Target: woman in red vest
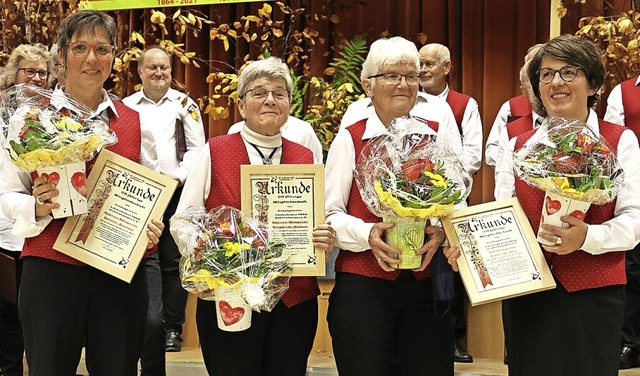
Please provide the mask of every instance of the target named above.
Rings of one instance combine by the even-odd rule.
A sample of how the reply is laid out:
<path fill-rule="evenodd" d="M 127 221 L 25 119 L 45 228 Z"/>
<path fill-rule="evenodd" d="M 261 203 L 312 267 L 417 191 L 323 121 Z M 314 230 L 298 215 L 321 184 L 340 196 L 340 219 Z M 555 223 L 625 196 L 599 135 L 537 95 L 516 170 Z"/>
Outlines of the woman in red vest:
<path fill-rule="evenodd" d="M 383 232 L 394 226 L 386 223 L 369 211 L 362 199 L 352 175 L 366 141 L 386 131 L 386 127 L 397 117 L 408 116 L 416 101 L 418 91 L 419 53 L 414 43 L 400 37 L 380 39 L 372 44 L 361 73 L 363 88 L 372 101 L 375 112 L 367 119 L 361 120 L 338 133 L 332 144 L 326 163 L 326 193 L 327 221 L 337 230 L 340 252 L 336 261 L 336 282 L 329 301 L 328 320 L 338 372 L 342 376 L 436 375 L 453 376 L 453 335 L 446 303 L 439 307 L 433 297 L 430 262 L 445 238 L 442 229 L 436 226 L 426 226 L 425 231 L 429 240 L 418 251 L 423 257 L 423 264 L 416 270 L 398 270 L 391 265 L 399 261 L 388 255 L 401 253 L 383 241 Z M 460 142 L 460 136 L 450 139 L 437 133 L 439 123 L 429 122 L 424 126 L 425 133 L 434 135 L 439 143 L 445 143 L 453 150 L 457 150 L 450 142 Z M 458 248 L 448 248 L 446 253 L 451 264 L 457 269 Z"/>
<path fill-rule="evenodd" d="M 596 134 L 600 134 L 617 153 L 617 158 L 625 173 L 625 185 L 613 202 L 603 205 L 592 205 L 583 220 L 568 215 L 561 218 L 569 228 L 542 225 L 548 233 L 542 236 L 556 245 L 542 247 L 557 283 L 556 289 L 511 299 L 506 302 L 511 318 L 508 334 L 509 374 L 522 376 L 533 375 L 618 376 L 619 351 L 624 308 L 625 251 L 633 248 L 640 239 L 640 174 L 636 173 L 640 160 L 640 152 L 637 139 L 633 132 L 620 126 L 600 120 L 592 109 L 599 97 L 599 91 L 604 81 L 605 71 L 599 51 L 594 44 L 580 37 L 565 35 L 553 39 L 540 49 L 529 65 L 528 72 L 535 96 L 541 100 L 546 115 L 579 120 L 586 123 Z M 538 229 L 543 204 L 544 192 L 528 185 L 513 175 L 511 164 L 511 153 L 521 147 L 536 133 L 548 131 L 544 123 L 540 128 L 529 131 L 511 139 L 510 146 L 496 171 L 496 198 L 518 197 L 534 229 Z"/>
<path fill-rule="evenodd" d="M 137 376 L 137 364 L 142 344 L 147 307 L 147 288 L 144 268 L 138 268 L 131 282 L 127 283 L 54 250 L 53 245 L 66 219 L 52 219 L 51 210 L 59 206 L 50 200 L 59 195 L 55 184 L 42 177 L 34 178 L 5 162 L 2 173 L 3 181 L 0 187 L 0 203 L 7 216 L 16 220 L 14 230 L 27 237 L 22 251 L 23 267 L 18 306 L 24 333 L 26 356 L 30 375 L 75 375 L 83 347 L 85 347 L 86 365 L 91 375 L 106 375 Z M 110 73 L 115 54 L 115 46 L 118 30 L 112 17 L 99 11 L 81 11 L 70 16 L 63 21 L 58 32 L 59 56 L 67 71 L 67 84 L 56 92 L 60 98 L 67 96 L 89 107 L 93 112 L 93 116 L 108 120 L 110 128 L 117 134 L 119 141 L 108 149 L 134 161 L 139 161 L 141 143 L 138 113 L 110 98 L 102 86 Z M 162 222 L 154 221 L 148 225 L 148 249 L 152 249 L 157 242 L 163 227 Z"/>
<path fill-rule="evenodd" d="M 187 179 L 176 212 L 176 216 L 190 207 L 204 207 L 208 210 L 223 205 L 241 208 L 240 165 L 285 164 L 313 164 L 313 153 L 306 147 L 283 138 L 279 128 L 288 120 L 293 86 L 288 66 L 279 59 L 273 57 L 252 62 L 241 73 L 238 79 L 238 108 L 245 121 L 243 129 L 238 133 L 211 138 L 202 150 L 196 163 L 199 168 L 191 170 Z M 305 375 L 308 359 L 315 336 L 318 317 L 317 297 L 319 290 L 315 277 L 292 277 L 289 288 L 272 311 L 253 314 L 250 328 L 240 332 L 227 332 L 219 329 L 216 320 L 216 306 L 214 301 L 198 299 L 196 319 L 201 348 L 206 368 L 211 376 L 256 376 Z M 335 232 L 329 225 L 321 224 L 313 232 L 313 244 L 331 253 L 335 242 Z M 184 248 L 177 229 L 171 229 L 179 248 Z"/>

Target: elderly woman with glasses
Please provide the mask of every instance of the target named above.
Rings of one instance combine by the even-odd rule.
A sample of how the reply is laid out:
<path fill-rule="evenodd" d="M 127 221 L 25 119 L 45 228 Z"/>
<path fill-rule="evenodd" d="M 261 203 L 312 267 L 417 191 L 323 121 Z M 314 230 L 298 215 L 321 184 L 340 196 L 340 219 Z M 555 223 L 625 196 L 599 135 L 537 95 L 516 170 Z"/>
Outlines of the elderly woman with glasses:
<path fill-rule="evenodd" d="M 415 45 L 401 37 L 378 40 L 372 44 L 361 73 L 362 84 L 366 94 L 373 101 L 374 113 L 366 119 L 361 120 L 339 132 L 331 146 L 326 163 L 325 180 L 332 183 L 326 186 L 326 204 L 327 222 L 335 228 L 338 235 L 337 244 L 341 250 L 336 261 L 336 282 L 329 301 L 328 320 L 338 372 L 342 376 L 388 376 L 393 374 L 412 375 L 453 375 L 453 336 L 446 307 L 439 312 L 432 292 L 431 261 L 445 237 L 441 227 L 426 226 L 427 241 L 417 252 L 424 255 L 422 265 L 416 270 L 399 270 L 392 267 L 398 260 L 388 255 L 401 253 L 383 241 L 383 232 L 394 225 L 385 223 L 369 211 L 363 202 L 353 177 L 361 152 L 367 141 L 383 133 L 395 118 L 409 115 L 416 102 L 418 90 L 419 54 Z M 453 150 L 461 150 L 460 137 L 454 125 L 449 129 L 446 124 L 431 121 L 424 125 L 425 133 L 434 135 L 439 143 L 444 143 Z M 444 253 L 455 270 L 460 249 L 447 247 Z M 426 116 L 437 116 L 435 107 Z"/>
<path fill-rule="evenodd" d="M 295 164 L 313 164 L 313 154 L 308 148 L 283 138 L 280 129 L 288 119 L 292 93 L 292 80 L 287 65 L 277 58 L 254 61 L 244 68 L 239 76 L 237 90 L 239 94 L 237 105 L 245 123 L 241 131 L 237 133 L 211 138 L 202 150 L 196 163 L 199 168 L 190 170 L 176 212 L 177 216 L 191 206 L 204 207 L 208 210 L 223 205 L 241 208 L 240 165 Z M 198 299 L 196 318 L 203 357 L 208 374 L 216 376 L 256 376 L 305 375 L 308 357 L 312 347 L 317 325 L 317 297 L 319 291 L 316 279 L 311 277 L 291 277 L 289 288 L 271 312 L 253 313 L 250 329 L 239 332 L 227 332 L 219 329 L 216 322 L 216 302 Z M 331 253 L 335 240 L 335 232 L 329 225 L 321 224 L 313 232 L 313 244 Z M 171 229 L 179 248 L 183 247 L 177 230 Z"/>
<path fill-rule="evenodd" d="M 568 216 L 562 216 L 563 228 L 544 224 L 545 238 L 556 245 L 542 245 L 557 284 L 556 289 L 511 299 L 505 302 L 511 316 L 508 332 L 509 375 L 546 375 L 563 376 L 570 375 L 611 376 L 618 375 L 620 342 L 624 311 L 625 251 L 633 249 L 640 239 L 640 176 L 636 169 L 640 162 L 640 151 L 637 138 L 631 130 L 599 119 L 593 109 L 605 77 L 605 70 L 600 53 L 593 43 L 581 37 L 567 35 L 557 37 L 542 46 L 528 66 L 528 73 L 535 96 L 541 101 L 545 115 L 582 121 L 597 134 L 601 135 L 616 152 L 618 160 L 625 173 L 626 183 L 614 201 L 603 205 L 592 204 L 584 219 Z M 503 158 L 496 170 L 496 198 L 518 197 L 534 229 L 538 228 L 545 192 L 529 186 L 513 175 L 511 154 L 537 134 L 547 131 L 545 123 L 540 128 L 531 130 L 512 138 Z"/>
<path fill-rule="evenodd" d="M 52 55 L 43 44 L 22 44 L 13 49 L 5 67 L 0 74 L 0 88 L 5 89 L 16 84 L 29 84 L 42 87 L 47 88 L 51 82 L 51 77 L 50 73 L 53 69 Z"/>
<path fill-rule="evenodd" d="M 2 170 L 3 182 L 0 186 L 0 203 L 4 212 L 16 221 L 16 226 L 26 238 L 22 252 L 23 266 L 19 300 L 20 319 L 23 326 L 27 362 L 30 375 L 75 375 L 84 344 L 86 363 L 90 375 L 137 375 L 137 365 L 143 340 L 144 326 L 147 313 L 147 288 L 144 268 L 138 268 L 131 282 L 127 283 L 54 250 L 53 245 L 64 224 L 65 219 L 52 219 L 51 209 L 59 207 L 50 200 L 57 196 L 56 182 L 48 181 L 46 177 L 36 177 L 17 170 L 5 162 Z M 58 90 L 56 98 L 66 96 L 83 104 L 93 111 L 93 116 L 108 120 L 109 126 L 118 135 L 118 142 L 108 149 L 136 162 L 140 159 L 141 137 L 138 113 L 110 97 L 102 86 L 109 76 L 114 57 L 117 28 L 114 19 L 105 13 L 94 11 L 81 11 L 70 16 L 61 23 L 58 33 L 59 58 L 67 69 L 67 84 Z M 147 249 L 152 250 L 157 243 L 163 227 L 162 222 L 154 221 L 148 224 L 147 234 L 148 240 Z"/>
<path fill-rule="evenodd" d="M 50 82 L 49 73 L 52 67 L 52 55 L 43 44 L 22 44 L 13 49 L 5 67 L 0 73 L 0 91 L 16 84 L 28 84 L 47 88 Z M 23 355 L 24 351 L 23 336 L 19 318 L 17 305 L 5 300 L 0 299 L 0 374 L 8 376 L 23 375 Z M 0 210 L 0 252 L 16 260 L 17 265 L 21 265 L 20 254 L 23 242 L 23 238 L 12 235 L 12 229 L 14 225 L 14 220 L 7 218 Z M 1 160 L 0 166 L 10 162 Z M 4 158 L 4 154 L 0 158 Z"/>

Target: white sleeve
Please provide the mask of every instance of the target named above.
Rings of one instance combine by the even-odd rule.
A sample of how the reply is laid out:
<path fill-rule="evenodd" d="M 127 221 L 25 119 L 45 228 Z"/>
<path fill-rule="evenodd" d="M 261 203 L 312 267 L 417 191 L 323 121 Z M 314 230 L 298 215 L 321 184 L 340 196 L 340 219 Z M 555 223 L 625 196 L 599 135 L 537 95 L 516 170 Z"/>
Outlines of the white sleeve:
<path fill-rule="evenodd" d="M 326 195 L 325 200 L 326 222 L 337 231 L 337 246 L 342 249 L 357 252 L 365 251 L 371 247 L 367 241 L 373 225 L 347 213 L 347 206 L 353 181 L 353 175 L 355 168 L 355 151 L 350 132 L 339 132 L 331 145 L 326 162 L 325 175 L 326 184 L 325 189 Z"/>
<path fill-rule="evenodd" d="M 178 178 L 184 183 L 190 170 L 195 166 L 196 166 L 195 161 L 200 150 L 206 142 L 203 123 L 200 110 L 196 103 L 190 98 L 188 98 L 187 106 L 181 115 L 183 122 L 184 131 L 187 150 L 183 157 L 183 159 L 180 163 L 179 174 Z"/>
<path fill-rule="evenodd" d="M 581 249 L 592 254 L 600 254 L 615 251 L 625 251 L 633 249 L 640 240 L 640 175 L 637 171 L 637 167 L 640 163 L 640 150 L 636 136 L 631 130 L 625 130 L 621 136 L 618 144 L 617 155 L 618 160 L 625 174 L 625 184 L 616 199 L 614 218 L 599 225 L 589 225 L 585 241 Z"/>
<path fill-rule="evenodd" d="M 487 139 L 485 147 L 485 163 L 495 169 L 498 157 L 497 155 L 500 135 L 501 130 L 506 126 L 508 118 L 511 112 L 509 103 L 507 100 L 501 107 L 495 119 Z"/>
<path fill-rule="evenodd" d="M 465 110 L 462 122 L 462 142 L 463 146 L 462 153 L 462 159 L 466 170 L 471 177 L 481 168 L 483 133 L 482 122 L 477 103 L 474 98 L 470 98 Z"/>
<path fill-rule="evenodd" d="M 612 90 L 607 100 L 607 106 L 605 115 L 603 120 L 610 122 L 621 125 L 625 126 L 625 116 L 622 102 L 621 85 L 617 84 Z"/>

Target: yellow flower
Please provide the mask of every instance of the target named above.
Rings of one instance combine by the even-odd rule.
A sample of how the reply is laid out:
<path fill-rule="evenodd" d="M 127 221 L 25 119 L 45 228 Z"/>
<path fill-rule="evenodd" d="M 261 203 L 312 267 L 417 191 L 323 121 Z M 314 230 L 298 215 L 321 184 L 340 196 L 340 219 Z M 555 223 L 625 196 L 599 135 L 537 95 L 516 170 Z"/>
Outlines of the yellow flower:
<path fill-rule="evenodd" d="M 434 174 L 429 171 L 424 171 L 424 174 L 428 177 L 429 177 L 432 184 L 437 187 L 441 187 L 445 189 L 447 189 L 448 186 L 445 180 L 442 176 L 438 174 Z"/>
<path fill-rule="evenodd" d="M 250 248 L 249 244 L 243 243 L 241 244 L 237 242 L 226 242 L 223 246 L 224 251 L 225 249 L 225 257 L 230 257 L 236 254 L 240 253 L 241 250 L 247 250 Z"/>

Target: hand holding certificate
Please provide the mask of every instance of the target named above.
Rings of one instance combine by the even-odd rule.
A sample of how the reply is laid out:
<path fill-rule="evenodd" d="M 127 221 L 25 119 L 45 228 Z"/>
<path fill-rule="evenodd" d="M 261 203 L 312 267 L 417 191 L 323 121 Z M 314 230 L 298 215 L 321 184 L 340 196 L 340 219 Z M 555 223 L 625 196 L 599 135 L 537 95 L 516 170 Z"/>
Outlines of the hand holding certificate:
<path fill-rule="evenodd" d="M 441 219 L 450 244 L 460 246 L 461 256 L 458 260 L 461 276 L 472 306 L 554 288 L 556 285 L 529 222 L 516 198 L 487 203 L 457 210 Z"/>
<path fill-rule="evenodd" d="M 89 177 L 87 184 L 90 192 L 88 197 L 89 209 L 87 214 L 71 217 L 66 222 L 54 246 L 55 249 L 127 282 L 131 280 L 146 250 L 149 239 L 147 235 L 147 225 L 153 219 L 160 220 L 177 185 L 176 181 L 104 149 L 99 156 Z"/>

